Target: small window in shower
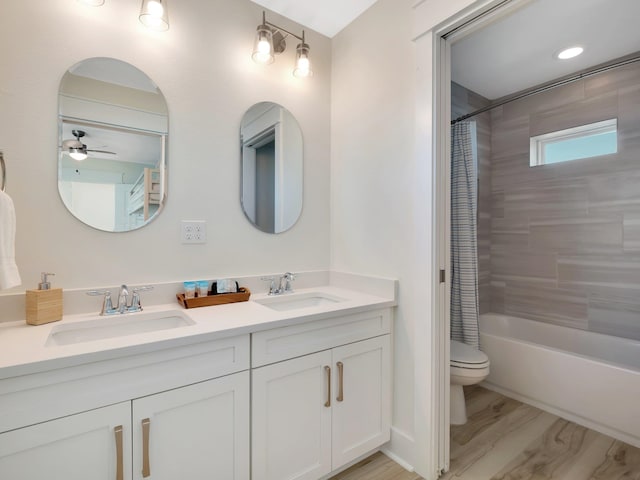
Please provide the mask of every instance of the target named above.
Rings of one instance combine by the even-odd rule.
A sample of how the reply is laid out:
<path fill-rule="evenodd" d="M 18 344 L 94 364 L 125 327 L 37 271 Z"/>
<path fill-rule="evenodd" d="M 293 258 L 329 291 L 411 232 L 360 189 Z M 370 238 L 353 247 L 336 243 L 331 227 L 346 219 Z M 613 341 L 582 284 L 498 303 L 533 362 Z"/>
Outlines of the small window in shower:
<path fill-rule="evenodd" d="M 617 118 L 563 130 L 557 131 L 530 138 L 530 167 L 539 166 L 617 153 Z"/>

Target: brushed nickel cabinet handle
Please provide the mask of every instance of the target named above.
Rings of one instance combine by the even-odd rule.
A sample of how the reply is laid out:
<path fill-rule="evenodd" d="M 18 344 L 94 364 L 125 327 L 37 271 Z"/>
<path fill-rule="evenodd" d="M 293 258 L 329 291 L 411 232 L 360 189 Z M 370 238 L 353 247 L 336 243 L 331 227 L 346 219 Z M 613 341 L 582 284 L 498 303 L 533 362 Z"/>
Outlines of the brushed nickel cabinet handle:
<path fill-rule="evenodd" d="M 116 447 L 116 480 L 123 480 L 123 445 L 123 426 L 119 425 L 114 428 L 115 439 Z"/>
<path fill-rule="evenodd" d="M 328 365 L 324 367 L 326 374 L 327 372 L 327 400 L 324 405 L 325 407 L 329 408 L 331 405 L 331 369 Z"/>
<path fill-rule="evenodd" d="M 149 448 L 150 421 L 149 417 L 142 420 L 143 440 L 143 463 L 142 474 L 145 479 L 151 475 L 150 469 Z"/>
<path fill-rule="evenodd" d="M 342 362 L 337 362 L 338 373 L 339 381 L 338 390 L 338 394 L 336 400 L 341 403 L 344 399 L 343 384 L 344 377 L 343 376 L 344 370 L 344 366 Z"/>

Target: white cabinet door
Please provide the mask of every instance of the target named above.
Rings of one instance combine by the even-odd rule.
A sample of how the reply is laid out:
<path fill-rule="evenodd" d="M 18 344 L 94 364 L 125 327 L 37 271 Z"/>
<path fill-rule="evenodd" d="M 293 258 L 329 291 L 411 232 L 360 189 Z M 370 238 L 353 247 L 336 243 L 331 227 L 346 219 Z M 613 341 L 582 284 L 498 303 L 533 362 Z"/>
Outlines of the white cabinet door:
<path fill-rule="evenodd" d="M 250 387 L 249 372 L 245 371 L 216 379 L 142 398 L 133 401 L 133 479 L 149 478 L 153 480 L 200 479 L 249 480 L 249 441 Z"/>
<path fill-rule="evenodd" d="M 334 373 L 331 367 L 331 351 L 326 351 L 258 368 L 252 371 L 252 480 L 316 480 L 331 471 L 331 406 L 330 377 Z"/>
<path fill-rule="evenodd" d="M 386 335 L 332 349 L 335 388 L 332 412 L 332 460 L 334 469 L 338 468 L 388 441 L 390 437 L 391 403 L 390 336 Z"/>
<path fill-rule="evenodd" d="M 58 419 L 0 434 L 0 478 L 10 480 L 37 480 L 48 479 L 81 480 L 131 480 L 131 439 L 130 422 L 131 418 L 130 401 Z"/>

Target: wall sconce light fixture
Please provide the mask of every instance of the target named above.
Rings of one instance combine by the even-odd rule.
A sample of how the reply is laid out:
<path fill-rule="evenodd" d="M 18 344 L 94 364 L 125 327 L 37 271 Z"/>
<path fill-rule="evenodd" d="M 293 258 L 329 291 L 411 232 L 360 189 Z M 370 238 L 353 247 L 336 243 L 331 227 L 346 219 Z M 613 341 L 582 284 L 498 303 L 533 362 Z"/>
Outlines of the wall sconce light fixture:
<path fill-rule="evenodd" d="M 165 31 L 169 29 L 169 24 L 167 4 L 167 0 L 143 0 L 141 10 L 139 17 L 140 22 L 147 27 L 153 30 L 160 31 Z"/>
<path fill-rule="evenodd" d="M 296 47 L 296 63 L 293 75 L 297 77 L 309 77 L 313 75 L 309 58 L 310 47 L 305 41 L 305 34 L 303 29 L 301 37 L 276 25 L 266 21 L 266 16 L 263 10 L 263 15 L 262 24 L 258 25 L 257 29 L 252 58 L 256 63 L 269 64 L 273 63 L 275 59 L 275 54 L 281 54 L 286 48 L 286 36 L 290 35 L 301 41 Z"/>

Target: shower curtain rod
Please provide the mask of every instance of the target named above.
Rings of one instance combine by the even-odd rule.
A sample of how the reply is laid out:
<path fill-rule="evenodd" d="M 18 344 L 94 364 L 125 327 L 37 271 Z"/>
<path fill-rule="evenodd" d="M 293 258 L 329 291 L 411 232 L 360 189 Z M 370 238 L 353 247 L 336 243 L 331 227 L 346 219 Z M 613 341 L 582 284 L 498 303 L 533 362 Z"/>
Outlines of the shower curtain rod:
<path fill-rule="evenodd" d="M 551 82 L 533 87 L 502 98 L 486 106 L 475 111 L 457 118 L 451 121 L 452 125 L 511 102 L 517 100 L 543 92 L 564 85 L 604 72 L 640 61 L 640 54 L 637 53 L 606 63 L 599 65 Z"/>

